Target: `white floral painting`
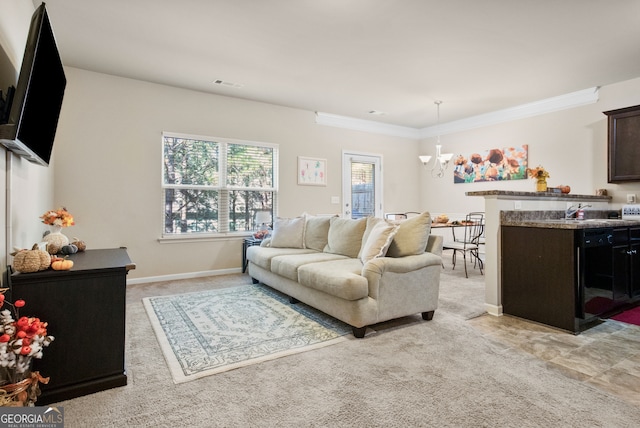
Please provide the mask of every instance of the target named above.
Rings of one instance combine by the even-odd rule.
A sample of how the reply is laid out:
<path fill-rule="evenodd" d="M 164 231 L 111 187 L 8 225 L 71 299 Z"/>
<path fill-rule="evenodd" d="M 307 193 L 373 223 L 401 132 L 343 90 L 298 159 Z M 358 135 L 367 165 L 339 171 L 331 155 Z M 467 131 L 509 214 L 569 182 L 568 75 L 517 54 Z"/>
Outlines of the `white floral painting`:
<path fill-rule="evenodd" d="M 298 185 L 308 185 L 325 186 L 327 185 L 326 170 L 326 166 L 327 162 L 326 159 L 315 158 L 299 156 L 298 159 Z"/>

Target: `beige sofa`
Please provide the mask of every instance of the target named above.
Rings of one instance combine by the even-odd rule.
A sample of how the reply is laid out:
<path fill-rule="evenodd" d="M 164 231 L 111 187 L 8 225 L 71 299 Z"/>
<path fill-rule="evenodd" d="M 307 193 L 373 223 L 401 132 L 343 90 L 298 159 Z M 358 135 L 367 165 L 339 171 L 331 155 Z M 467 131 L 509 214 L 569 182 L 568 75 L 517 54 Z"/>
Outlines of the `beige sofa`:
<path fill-rule="evenodd" d="M 418 313 L 426 320 L 431 320 L 438 303 L 442 247 L 442 237 L 430 234 L 431 219 L 428 212 L 394 224 L 378 218 L 344 219 L 336 217 L 318 217 L 305 215 L 294 219 L 280 219 L 275 223 L 272 235 L 260 245 L 247 248 L 248 272 L 255 282 L 261 282 L 290 296 L 291 302 L 301 301 L 352 326 L 354 337 L 363 338 L 368 325 Z"/>

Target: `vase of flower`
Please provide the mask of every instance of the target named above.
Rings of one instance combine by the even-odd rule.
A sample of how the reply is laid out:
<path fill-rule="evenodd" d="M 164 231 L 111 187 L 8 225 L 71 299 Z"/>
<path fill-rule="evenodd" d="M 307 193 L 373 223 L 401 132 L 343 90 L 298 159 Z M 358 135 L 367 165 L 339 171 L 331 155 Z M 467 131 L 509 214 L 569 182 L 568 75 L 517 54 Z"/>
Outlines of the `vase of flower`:
<path fill-rule="evenodd" d="M 63 227 L 73 226 L 75 223 L 72 215 L 64 208 L 59 208 L 61 209 L 48 211 L 41 216 L 42 222 L 50 226 L 50 231 L 43 236 L 43 240 L 47 243 L 47 250 L 50 254 L 54 255 L 59 253 L 62 247 L 69 244 L 69 239 L 61 231 Z"/>
<path fill-rule="evenodd" d="M 40 393 L 39 382 L 47 384 L 50 378 L 42 378 L 38 372 L 28 373 L 26 378 L 18 382 L 0 385 L 0 406 L 5 407 L 19 407 L 34 406 Z"/>
<path fill-rule="evenodd" d="M 541 166 L 534 168 L 527 168 L 527 172 L 530 178 L 536 179 L 536 190 L 539 192 L 547 192 L 547 179 L 551 175 Z"/>
<path fill-rule="evenodd" d="M 19 309 L 26 305 L 24 300 L 19 299 L 12 303 L 5 300 L 4 294 L 9 288 L 1 288 L 0 293 L 0 307 L 7 306 L 12 307 L 14 313 L 9 309 L 3 309 L 0 314 L 0 406 L 17 406 L 34 405 L 40 392 L 39 383 L 48 383 L 49 378 L 44 378 L 36 371 L 32 371 L 32 358 L 42 358 L 44 349 L 55 339 L 47 334 L 47 323 L 35 317 L 20 316 Z"/>
<path fill-rule="evenodd" d="M 547 184 L 546 177 L 538 177 L 536 180 L 536 188 L 537 192 L 546 192 L 547 190 Z"/>

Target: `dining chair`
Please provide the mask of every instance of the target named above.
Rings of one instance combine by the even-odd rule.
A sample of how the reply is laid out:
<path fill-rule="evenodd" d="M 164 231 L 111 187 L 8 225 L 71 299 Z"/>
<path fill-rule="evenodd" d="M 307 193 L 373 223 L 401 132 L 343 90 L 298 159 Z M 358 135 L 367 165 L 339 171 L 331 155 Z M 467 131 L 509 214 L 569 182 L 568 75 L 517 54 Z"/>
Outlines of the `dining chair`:
<path fill-rule="evenodd" d="M 403 220 L 407 219 L 407 215 L 404 213 L 386 213 L 385 215 L 385 219 L 390 220 Z"/>
<path fill-rule="evenodd" d="M 463 256 L 465 275 L 468 279 L 467 262 L 467 252 L 474 262 L 474 267 L 478 266 L 482 275 L 483 273 L 483 263 L 479 256 L 479 251 L 480 239 L 484 231 L 484 213 L 474 212 L 466 215 L 463 226 L 464 232 L 463 236 L 454 240 L 448 241 L 443 244 L 443 250 L 449 249 L 453 250 L 452 261 L 454 270 L 456 265 L 457 253 L 461 252 Z"/>

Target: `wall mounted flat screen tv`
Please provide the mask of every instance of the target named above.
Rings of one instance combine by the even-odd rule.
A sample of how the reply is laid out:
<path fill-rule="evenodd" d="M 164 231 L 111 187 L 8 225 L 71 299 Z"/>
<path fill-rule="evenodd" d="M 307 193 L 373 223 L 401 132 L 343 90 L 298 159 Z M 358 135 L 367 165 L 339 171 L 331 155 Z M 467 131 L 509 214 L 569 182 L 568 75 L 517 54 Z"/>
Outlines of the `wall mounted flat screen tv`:
<path fill-rule="evenodd" d="M 9 89 L 8 94 L 12 97 L 10 110 L 6 124 L 0 124 L 0 142 L 10 150 L 32 162 L 45 166 L 49 165 L 66 83 L 66 78 L 50 21 L 43 2 L 34 13 L 32 18 L 21 68 L 15 90 Z"/>

